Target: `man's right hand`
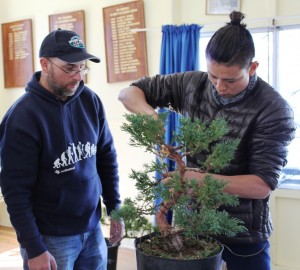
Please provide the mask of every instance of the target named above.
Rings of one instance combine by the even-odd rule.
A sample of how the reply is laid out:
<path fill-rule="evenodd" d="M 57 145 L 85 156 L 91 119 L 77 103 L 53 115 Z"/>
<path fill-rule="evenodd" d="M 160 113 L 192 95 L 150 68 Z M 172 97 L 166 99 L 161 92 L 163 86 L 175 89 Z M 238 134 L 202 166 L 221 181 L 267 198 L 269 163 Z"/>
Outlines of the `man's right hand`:
<path fill-rule="evenodd" d="M 28 260 L 28 266 L 30 270 L 57 270 L 57 265 L 54 257 L 47 251 L 45 251 L 45 252 L 38 256 Z"/>

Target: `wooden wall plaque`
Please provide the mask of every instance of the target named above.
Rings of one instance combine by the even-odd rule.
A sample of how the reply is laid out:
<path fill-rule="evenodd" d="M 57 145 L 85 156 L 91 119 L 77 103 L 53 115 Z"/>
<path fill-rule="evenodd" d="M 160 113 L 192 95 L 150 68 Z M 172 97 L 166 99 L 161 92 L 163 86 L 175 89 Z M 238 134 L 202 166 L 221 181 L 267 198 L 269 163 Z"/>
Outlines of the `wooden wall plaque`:
<path fill-rule="evenodd" d="M 84 10 L 79 10 L 81 11 L 77 11 L 65 13 L 50 15 L 49 16 L 49 30 L 50 32 L 59 28 L 66 30 L 70 30 L 76 32 L 81 38 L 85 45 L 85 19 Z"/>
<path fill-rule="evenodd" d="M 147 62 L 146 39 L 146 35 L 144 31 L 136 32 L 131 31 L 131 29 L 138 28 L 145 28 L 144 17 L 144 8 L 143 1 L 139 0 L 103 8 L 103 14 L 105 38 L 107 73 L 107 82 L 117 82 L 129 80 L 133 80 L 148 74 Z"/>
<path fill-rule="evenodd" d="M 5 88 L 21 87 L 25 87 L 32 76 L 34 71 L 33 58 L 33 48 L 32 43 L 33 39 L 32 34 L 32 23 L 31 19 L 26 19 L 28 20 L 24 20 L 7 23 L 2 23 L 2 37 L 3 55 L 4 77 L 4 82 Z"/>

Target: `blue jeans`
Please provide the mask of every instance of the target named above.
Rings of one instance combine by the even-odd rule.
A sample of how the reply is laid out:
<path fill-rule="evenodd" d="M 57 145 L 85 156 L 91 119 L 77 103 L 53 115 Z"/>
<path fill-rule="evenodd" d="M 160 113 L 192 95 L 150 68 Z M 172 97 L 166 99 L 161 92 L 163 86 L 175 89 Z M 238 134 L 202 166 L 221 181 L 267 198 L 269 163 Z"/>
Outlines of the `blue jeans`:
<path fill-rule="evenodd" d="M 222 258 L 226 263 L 228 270 L 254 270 L 252 269 L 259 270 L 271 270 L 270 262 L 270 258 L 269 249 L 270 245 L 267 240 L 258 244 L 242 245 L 225 245 L 229 248 L 224 247 Z M 252 254 L 256 254 L 252 256 L 246 256 Z M 229 252 L 228 248 L 231 250 Z"/>
<path fill-rule="evenodd" d="M 55 259 L 57 264 L 58 270 L 107 270 L 107 246 L 99 224 L 95 230 L 78 235 L 70 236 L 49 236 L 43 235 L 43 241 L 48 250 Z M 23 258 L 23 264 L 24 270 L 28 270 L 28 263 L 26 251 L 25 249 L 21 249 L 21 253 Z"/>

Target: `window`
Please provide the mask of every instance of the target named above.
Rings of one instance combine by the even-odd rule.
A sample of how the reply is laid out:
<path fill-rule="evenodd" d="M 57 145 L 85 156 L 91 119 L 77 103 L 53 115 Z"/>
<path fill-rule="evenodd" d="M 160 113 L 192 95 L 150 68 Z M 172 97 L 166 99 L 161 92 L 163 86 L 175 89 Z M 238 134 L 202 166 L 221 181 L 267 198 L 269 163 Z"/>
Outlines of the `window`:
<path fill-rule="evenodd" d="M 282 183 L 282 187 L 289 188 L 300 187 L 300 164 L 299 160 L 300 140 L 300 85 L 299 81 L 300 67 L 300 56 L 299 52 L 300 32 L 300 26 L 294 26 L 292 27 L 286 27 L 278 28 L 278 61 L 277 65 L 278 75 L 278 88 L 280 92 L 293 108 L 295 115 L 295 119 L 297 126 L 296 136 L 289 147 L 288 163 L 286 167 L 284 168 L 282 176 L 283 181 Z"/>
<path fill-rule="evenodd" d="M 257 71 L 258 75 L 276 89 L 290 104 L 293 108 L 295 115 L 295 120 L 299 128 L 297 129 L 296 136 L 289 147 L 288 162 L 282 173 L 280 187 L 289 188 L 300 188 L 300 163 L 298 158 L 300 149 L 300 85 L 299 81 L 300 67 L 300 55 L 298 47 L 300 43 L 300 24 L 293 26 L 288 26 L 272 28 L 249 29 L 252 33 L 255 45 L 256 53 L 255 59 L 259 61 L 259 67 Z M 213 33 L 203 33 L 200 37 L 199 51 L 200 59 L 200 70 L 206 71 L 205 49 L 208 42 Z"/>
<path fill-rule="evenodd" d="M 255 46 L 255 59 L 253 59 L 259 61 L 259 66 L 257 70 L 257 74 L 264 80 L 270 84 L 274 86 L 273 81 L 273 48 L 272 44 L 273 40 L 273 31 L 270 29 L 258 29 L 252 31 L 251 30 Z"/>

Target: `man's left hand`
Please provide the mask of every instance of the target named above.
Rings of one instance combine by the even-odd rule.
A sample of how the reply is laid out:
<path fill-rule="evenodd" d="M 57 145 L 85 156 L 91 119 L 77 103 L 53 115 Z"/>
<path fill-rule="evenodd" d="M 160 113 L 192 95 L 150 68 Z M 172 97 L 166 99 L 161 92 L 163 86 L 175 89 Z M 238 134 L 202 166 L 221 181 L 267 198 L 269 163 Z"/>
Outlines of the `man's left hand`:
<path fill-rule="evenodd" d="M 109 242 L 111 245 L 115 245 L 119 243 L 122 239 L 124 235 L 124 231 L 125 225 L 124 227 L 124 222 L 122 219 L 118 221 L 111 219 L 110 224 L 110 235 Z"/>

